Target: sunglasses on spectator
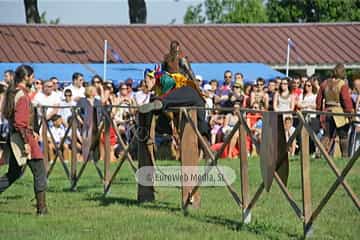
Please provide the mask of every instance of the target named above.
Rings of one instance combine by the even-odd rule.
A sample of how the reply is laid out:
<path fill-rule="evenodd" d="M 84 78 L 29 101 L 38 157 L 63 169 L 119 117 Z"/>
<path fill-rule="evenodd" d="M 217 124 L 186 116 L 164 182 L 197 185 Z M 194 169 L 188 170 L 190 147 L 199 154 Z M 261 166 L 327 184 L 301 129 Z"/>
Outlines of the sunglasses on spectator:
<path fill-rule="evenodd" d="M 72 95 L 70 94 L 66 94 L 65 97 L 72 97 Z"/>
<path fill-rule="evenodd" d="M 311 87 L 313 86 L 311 84 L 307 84 L 304 86 Z"/>
<path fill-rule="evenodd" d="M 121 90 L 128 90 L 128 88 L 126 86 L 125 88 L 123 87 L 122 86 Z"/>
<path fill-rule="evenodd" d="M 257 86 L 264 86 L 264 84 L 262 83 L 258 83 Z"/>
<path fill-rule="evenodd" d="M 41 82 L 37 81 L 36 80 L 35 85 L 41 85 Z"/>
<path fill-rule="evenodd" d="M 94 81 L 94 84 L 98 84 L 102 82 L 99 81 Z"/>
<path fill-rule="evenodd" d="M 232 78 L 231 74 L 230 76 L 224 76 L 224 78 L 228 78 L 226 79 L 231 78 Z"/>
<path fill-rule="evenodd" d="M 46 88 L 53 88 L 53 85 L 45 85 Z"/>

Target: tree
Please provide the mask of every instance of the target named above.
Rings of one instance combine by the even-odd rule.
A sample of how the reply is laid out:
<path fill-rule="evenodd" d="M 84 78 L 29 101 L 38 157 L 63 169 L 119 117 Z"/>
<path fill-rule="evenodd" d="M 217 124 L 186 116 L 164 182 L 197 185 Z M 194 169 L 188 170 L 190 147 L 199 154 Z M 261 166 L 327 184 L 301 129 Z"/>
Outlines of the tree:
<path fill-rule="evenodd" d="M 270 22 L 324 22 L 347 21 L 360 21 L 360 0 L 306 0 L 302 1 L 284 0 L 268 0 L 267 5 L 267 11 L 269 18 Z"/>
<path fill-rule="evenodd" d="M 206 0 L 204 4 L 205 10 L 205 16 L 201 16 L 202 8 L 202 3 L 196 6 L 192 6 L 188 8 L 184 18 L 184 23 L 203 23 L 206 21 L 212 23 L 252 23 L 267 22 L 267 16 L 265 6 L 262 0 Z"/>
<path fill-rule="evenodd" d="M 130 23 L 133 24 L 146 24 L 146 21 L 147 13 L 145 0 L 128 0 L 129 14 Z"/>
<path fill-rule="evenodd" d="M 55 20 L 52 20 L 48 21 L 46 17 L 47 12 L 45 11 L 41 13 L 40 18 L 40 23 L 43 24 L 59 24 L 60 22 L 60 18 L 57 17 Z"/>
<path fill-rule="evenodd" d="M 26 19 L 26 23 L 41 23 L 40 15 L 39 14 L 37 0 L 24 0 L 25 12 Z"/>
<path fill-rule="evenodd" d="M 184 23 L 187 24 L 195 24 L 204 23 L 206 19 L 205 17 L 201 15 L 202 8 L 202 4 L 201 3 L 196 6 L 190 6 L 187 10 L 184 17 Z"/>

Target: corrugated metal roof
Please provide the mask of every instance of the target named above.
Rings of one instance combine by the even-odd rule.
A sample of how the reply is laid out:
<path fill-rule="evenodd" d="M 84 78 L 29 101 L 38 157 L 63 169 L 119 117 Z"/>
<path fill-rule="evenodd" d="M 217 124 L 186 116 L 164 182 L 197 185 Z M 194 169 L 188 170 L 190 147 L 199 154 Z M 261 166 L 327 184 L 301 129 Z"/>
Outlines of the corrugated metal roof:
<path fill-rule="evenodd" d="M 291 38 L 295 46 L 292 51 L 290 64 L 327 64 L 342 63 L 349 64 L 360 63 L 360 23 L 329 23 L 327 24 L 240 24 L 218 25 L 95 25 L 88 26 L 84 25 L 0 25 L 0 62 L 7 62 L 97 63 L 103 62 L 103 50 L 104 40 L 107 39 L 110 45 L 121 57 L 125 63 L 137 63 L 160 62 L 167 51 L 171 40 L 176 39 L 181 43 L 183 52 L 187 55 L 192 62 L 259 62 L 272 65 L 284 64 L 286 57 L 287 39 Z M 114 57 L 109 53 L 110 60 L 115 61 Z"/>

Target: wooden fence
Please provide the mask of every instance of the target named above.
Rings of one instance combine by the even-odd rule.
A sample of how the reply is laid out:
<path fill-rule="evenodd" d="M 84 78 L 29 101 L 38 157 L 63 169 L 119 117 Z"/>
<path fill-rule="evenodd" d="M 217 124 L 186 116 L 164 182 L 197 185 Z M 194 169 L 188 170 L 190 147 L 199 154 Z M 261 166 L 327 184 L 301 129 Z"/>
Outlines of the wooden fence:
<path fill-rule="evenodd" d="M 199 108 L 193 107 L 183 107 L 169 110 L 179 112 L 179 123 L 181 158 L 181 166 L 199 166 L 198 144 L 210 158 L 206 166 L 205 175 L 214 168 L 222 175 L 227 189 L 238 206 L 242 210 L 244 223 L 249 223 L 251 219 L 251 212 L 260 196 L 264 190 L 269 191 L 274 179 L 278 185 L 297 217 L 303 222 L 304 237 L 308 236 L 311 231 L 314 222 L 340 185 L 343 187 L 355 206 L 359 214 L 360 208 L 360 200 L 345 179 L 360 155 L 360 147 L 347 162 L 345 167 L 341 172 L 336 166 L 332 158 L 322 144 L 314 131 L 306 120 L 306 115 L 314 112 L 269 112 L 246 109 L 241 109 L 237 114 L 239 120 L 227 136 L 219 151 L 215 152 L 211 151 L 208 141 L 201 135 L 197 127 L 196 112 Z M 93 163 L 104 186 L 104 196 L 108 193 L 113 182 L 126 160 L 130 163 L 134 173 L 140 168 L 147 166 L 155 167 L 154 143 L 155 131 L 155 121 L 145 114 L 138 114 L 137 127 L 137 133 L 133 137 L 128 146 L 123 140 L 108 111 L 104 111 L 102 121 L 96 121 L 96 111 L 93 111 L 92 121 L 87 129 L 82 150 L 85 161 L 77 172 L 77 161 L 76 134 L 78 127 L 78 113 L 76 107 L 72 107 L 72 117 L 66 132 L 66 137 L 71 132 L 71 145 L 72 157 L 69 171 L 61 152 L 64 142 L 64 138 L 56 148 L 55 158 L 47 168 L 49 177 L 58 158 L 70 183 L 70 188 L 74 191 L 88 163 Z M 246 137 L 252 135 L 245 118 L 244 114 L 249 112 L 261 112 L 263 117 L 262 141 L 261 145 L 255 137 L 251 140 L 256 144 L 260 144 L 260 158 L 262 178 L 262 183 L 258 186 L 254 195 L 250 196 L 249 183 L 248 155 L 246 149 Z M 311 189 L 309 139 L 313 141 L 328 164 L 336 179 L 316 207 L 312 207 Z M 241 188 L 238 192 L 231 184 L 218 166 L 218 159 L 237 131 L 238 132 L 240 153 L 240 178 Z M 300 154 L 302 202 L 300 207 L 287 187 L 289 169 L 288 148 L 300 134 Z M 193 187 L 182 186 L 182 208 L 186 213 L 189 206 L 196 208 L 200 207 L 200 188 L 203 182 L 199 180 Z M 111 126 L 115 131 L 118 143 L 124 150 L 119 158 L 119 162 L 114 172 L 110 172 L 110 130 Z M 298 118 L 299 123 L 293 135 L 286 142 L 282 114 L 291 114 Z M 144 186 L 138 183 L 138 202 L 155 200 L 155 186 Z M 98 150 L 100 135 L 103 131 L 105 136 L 105 151 L 104 168 L 102 172 L 95 154 Z M 138 168 L 129 152 L 129 145 L 137 142 L 138 156 Z M 47 140 L 48 126 L 46 119 L 42 116 L 42 138 Z M 355 114 L 342 114 L 319 112 L 315 112 L 316 114 L 330 115 L 355 116 Z M 46 140 L 43 144 L 46 164 L 49 150 Z M 48 106 L 41 109 L 44 117 Z M 182 168 L 184 172 L 189 168 Z M 51 139 L 54 138 L 50 132 Z M 108 106 L 113 108 L 118 106 Z"/>

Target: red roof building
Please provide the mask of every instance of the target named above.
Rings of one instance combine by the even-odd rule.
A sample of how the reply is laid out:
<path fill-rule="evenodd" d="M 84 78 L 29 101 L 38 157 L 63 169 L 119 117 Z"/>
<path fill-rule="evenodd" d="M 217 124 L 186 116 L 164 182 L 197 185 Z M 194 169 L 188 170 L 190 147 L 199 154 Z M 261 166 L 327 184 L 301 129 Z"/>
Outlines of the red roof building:
<path fill-rule="evenodd" d="M 72 63 L 101 63 L 103 59 L 104 39 L 108 40 L 109 46 L 123 59 L 124 63 L 139 63 L 160 62 L 168 50 L 170 41 L 176 39 L 181 43 L 183 52 L 189 57 L 190 61 L 199 63 L 210 62 L 257 62 L 264 63 L 279 69 L 284 69 L 286 62 L 287 41 L 289 37 L 294 44 L 290 55 L 290 69 L 305 69 L 309 75 L 314 73 L 315 69 L 328 69 L 339 63 L 343 63 L 349 68 L 360 68 L 360 23 L 308 23 L 306 24 L 246 24 L 212 25 L 84 25 L 0 25 L 0 62 Z M 109 54 L 110 61 L 116 62 L 113 55 Z"/>

